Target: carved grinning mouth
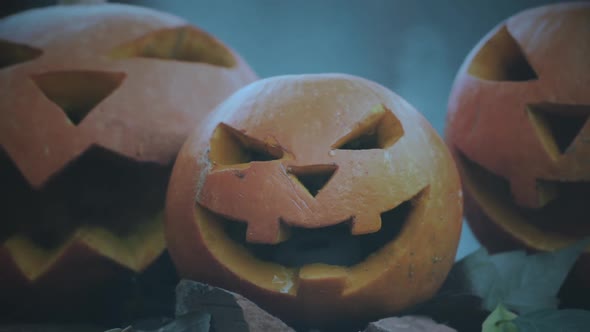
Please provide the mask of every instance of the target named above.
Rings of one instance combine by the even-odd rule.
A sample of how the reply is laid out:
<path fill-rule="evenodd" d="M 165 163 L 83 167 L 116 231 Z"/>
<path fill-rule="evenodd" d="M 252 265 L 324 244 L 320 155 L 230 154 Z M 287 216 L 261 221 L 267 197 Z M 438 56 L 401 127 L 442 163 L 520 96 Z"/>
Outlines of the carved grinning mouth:
<path fill-rule="evenodd" d="M 0 197 L 7 213 L 7 222 L 0 224 L 0 243 L 12 235 L 23 234 L 43 248 L 50 249 L 60 245 L 81 226 L 104 227 L 115 234 L 125 236 L 134 232 L 138 226 L 154 219 L 162 210 L 170 166 L 162 166 L 154 164 L 137 162 L 98 147 L 93 147 L 67 166 L 40 189 L 35 189 L 31 187 L 5 153 L 0 150 L 0 181 L 3 185 L 0 189 Z"/>
<path fill-rule="evenodd" d="M 364 261 L 367 257 L 395 239 L 402 229 L 406 219 L 411 210 L 411 202 L 407 201 L 382 214 L 383 225 L 380 231 L 368 234 L 353 236 L 350 231 L 350 219 L 336 225 L 314 229 L 310 229 L 295 227 L 290 228 L 290 238 L 278 244 L 254 244 L 246 242 L 246 224 L 223 218 L 217 219 L 220 220 L 226 233 L 231 239 L 245 248 L 255 257 L 261 260 L 276 263 L 288 267 L 298 267 L 315 263 L 344 266 L 352 266 Z"/>
<path fill-rule="evenodd" d="M 530 237 L 543 238 L 542 245 L 553 245 L 560 246 L 561 242 L 583 238 L 590 235 L 590 225 L 587 221 L 587 217 L 590 212 L 588 201 L 590 194 L 590 182 L 572 182 L 541 180 L 537 180 L 537 189 L 541 192 L 553 192 L 553 199 L 541 208 L 535 209 L 520 207 L 513 201 L 509 182 L 505 179 L 492 173 L 480 165 L 469 159 L 458 151 L 458 163 L 464 175 L 464 181 L 470 193 L 486 211 L 490 218 L 511 232 L 515 232 L 518 237 L 524 239 Z"/>
<path fill-rule="evenodd" d="M 394 241 L 403 230 L 415 206 L 428 190 L 425 188 L 412 198 L 381 214 L 382 226 L 380 230 L 373 233 L 358 235 L 351 235 L 351 222 L 354 217 L 332 226 L 316 228 L 288 227 L 288 239 L 277 244 L 268 244 L 250 243 L 246 241 L 247 223 L 233 220 L 212 212 L 197 203 L 197 210 L 206 211 L 206 218 L 216 224 L 222 231 L 224 236 L 240 248 L 259 261 L 278 264 L 290 268 L 297 268 L 316 263 L 348 267 L 359 264 L 388 244 Z"/>

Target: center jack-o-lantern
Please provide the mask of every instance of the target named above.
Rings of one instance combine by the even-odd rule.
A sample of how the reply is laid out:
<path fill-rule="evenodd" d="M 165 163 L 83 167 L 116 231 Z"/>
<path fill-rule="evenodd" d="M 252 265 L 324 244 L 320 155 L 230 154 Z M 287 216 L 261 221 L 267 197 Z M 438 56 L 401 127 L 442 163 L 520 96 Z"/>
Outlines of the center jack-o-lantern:
<path fill-rule="evenodd" d="M 181 276 L 213 284 L 242 294 L 287 321 L 320 325 L 343 321 L 369 319 L 392 313 L 428 299 L 436 292 L 453 264 L 461 228 L 462 196 L 456 167 L 444 143 L 425 119 L 405 101 L 384 87 L 361 78 L 339 74 L 319 74 L 275 77 L 253 83 L 232 95 L 202 122 L 180 151 L 171 176 L 166 206 L 166 233 L 170 253 Z"/>
<path fill-rule="evenodd" d="M 193 126 L 220 102 L 240 87 L 254 80 L 255 75 L 239 56 L 215 38 L 177 17 L 151 10 L 127 5 L 98 4 L 88 5 L 54 6 L 27 11 L 0 20 L 0 208 L 0 302 L 11 307 L 21 298 L 31 306 L 33 296 L 53 304 L 68 295 L 92 288 L 93 284 L 120 270 L 141 272 L 165 250 L 162 220 L 166 187 L 173 161 Z"/>
<path fill-rule="evenodd" d="M 494 251 L 527 248 L 533 250 L 552 251 L 590 235 L 590 109 L 590 3 L 579 2 L 539 7 L 522 12 L 501 23 L 482 40 L 468 56 L 458 74 L 450 99 L 446 137 L 455 155 L 463 177 L 466 217 L 476 236 L 485 246 Z M 590 268 L 589 256 L 585 254 L 582 260 L 586 268 Z M 588 270 L 583 278 L 589 282 Z"/>

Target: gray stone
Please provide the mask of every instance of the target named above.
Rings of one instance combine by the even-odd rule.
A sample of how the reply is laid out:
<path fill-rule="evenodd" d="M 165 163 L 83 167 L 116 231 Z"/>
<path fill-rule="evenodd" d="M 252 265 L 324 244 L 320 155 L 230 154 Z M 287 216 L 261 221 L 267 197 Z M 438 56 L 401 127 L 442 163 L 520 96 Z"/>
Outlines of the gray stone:
<path fill-rule="evenodd" d="M 176 316 L 180 316 L 193 311 L 199 311 L 208 312 L 211 316 L 211 326 L 217 332 L 254 332 L 263 331 L 296 332 L 280 320 L 263 310 L 252 302 L 240 295 L 220 288 L 213 287 L 209 285 L 189 280 L 181 280 L 176 289 Z"/>
<path fill-rule="evenodd" d="M 370 323 L 364 331 L 365 332 L 457 332 L 457 331 L 447 326 L 437 323 L 430 318 L 418 316 L 404 316 L 402 317 L 393 317 L 382 319 L 378 321 Z"/>

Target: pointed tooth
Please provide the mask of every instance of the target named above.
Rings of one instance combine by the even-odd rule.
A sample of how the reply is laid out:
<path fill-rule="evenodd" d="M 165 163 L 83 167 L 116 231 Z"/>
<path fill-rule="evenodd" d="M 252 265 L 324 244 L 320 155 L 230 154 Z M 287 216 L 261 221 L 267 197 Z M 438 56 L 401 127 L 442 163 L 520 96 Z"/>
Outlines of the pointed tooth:
<path fill-rule="evenodd" d="M 351 223 L 351 233 L 354 235 L 370 234 L 379 231 L 381 228 L 382 223 L 380 214 L 374 215 L 368 214 L 354 217 Z"/>
<path fill-rule="evenodd" d="M 290 236 L 290 229 L 288 226 L 277 220 L 258 220 L 254 223 L 252 222 L 248 223 L 246 235 L 246 241 L 249 243 L 253 243 L 276 244 L 287 240 Z"/>
<path fill-rule="evenodd" d="M 297 292 L 297 297 L 304 297 L 317 298 L 318 294 L 326 295 L 335 294 L 341 294 L 348 282 L 348 269 L 344 267 L 317 263 L 303 266 L 299 271 L 299 284 Z M 326 296 L 330 298 L 335 298 L 331 296 Z"/>

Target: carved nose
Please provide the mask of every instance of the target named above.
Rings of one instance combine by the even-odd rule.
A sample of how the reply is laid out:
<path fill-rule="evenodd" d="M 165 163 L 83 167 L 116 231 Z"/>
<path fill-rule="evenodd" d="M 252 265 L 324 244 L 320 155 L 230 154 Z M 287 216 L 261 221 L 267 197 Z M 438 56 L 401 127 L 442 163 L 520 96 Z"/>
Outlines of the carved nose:
<path fill-rule="evenodd" d="M 302 186 L 314 197 L 326 186 L 333 176 L 338 168 L 335 164 L 319 164 L 321 165 L 292 166 L 288 167 L 288 173 L 293 175 L 294 180 Z"/>

